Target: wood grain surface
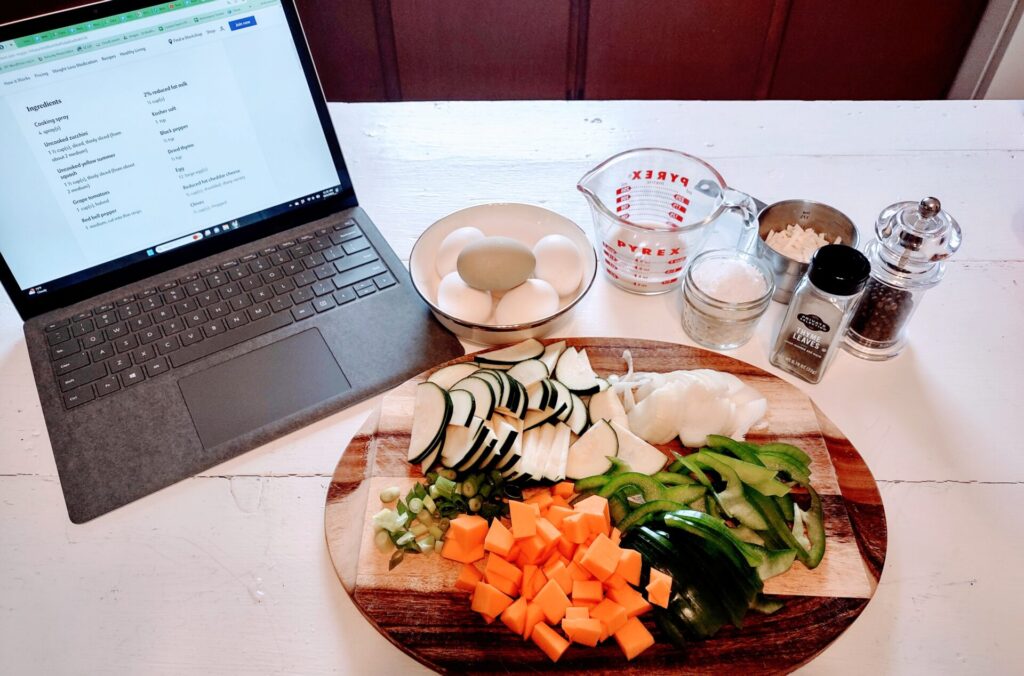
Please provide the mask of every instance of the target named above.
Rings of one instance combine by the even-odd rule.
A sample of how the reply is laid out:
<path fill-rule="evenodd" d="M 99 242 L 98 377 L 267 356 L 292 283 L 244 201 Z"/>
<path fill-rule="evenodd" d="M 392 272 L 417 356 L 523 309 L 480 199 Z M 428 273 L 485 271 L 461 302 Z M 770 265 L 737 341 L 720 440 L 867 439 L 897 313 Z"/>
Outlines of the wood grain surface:
<path fill-rule="evenodd" d="M 599 374 L 625 372 L 622 351 L 629 348 L 637 371 L 709 368 L 731 372 L 763 393 L 770 403 L 764 424 L 747 435 L 755 443 L 782 441 L 797 444 L 812 456 L 812 482 L 823 497 L 827 538 L 826 558 L 812 572 L 798 563 L 787 573 L 766 582 L 765 593 L 786 602 L 783 610 L 769 617 L 750 612 L 743 630 L 726 627 L 711 640 L 691 643 L 684 655 L 663 640 L 628 664 L 613 641 L 591 650 L 574 646 L 554 665 L 531 643 L 516 639 L 501 623 L 487 624 L 469 608 L 468 595 L 453 588 L 460 565 L 435 555 L 408 556 L 396 570 L 388 572 L 388 557 L 374 547 L 369 515 L 380 509 L 379 491 L 393 484 L 407 490 L 422 474 L 405 460 L 416 385 L 430 373 L 421 374 L 388 393 L 344 452 L 336 468 L 327 496 L 325 523 L 327 543 L 338 577 L 360 611 L 387 639 L 425 665 L 443 672 L 491 672 L 522 673 L 540 670 L 563 672 L 687 673 L 711 670 L 733 672 L 787 672 L 812 659 L 856 619 L 872 597 L 884 564 L 887 540 L 885 515 L 875 481 L 857 451 L 805 394 L 769 373 L 729 357 L 682 345 L 633 339 L 583 338 L 568 340 L 569 344 L 586 350 Z M 646 620 L 656 637 L 660 636 L 650 617 Z M 682 450 L 677 441 L 661 448 Z"/>

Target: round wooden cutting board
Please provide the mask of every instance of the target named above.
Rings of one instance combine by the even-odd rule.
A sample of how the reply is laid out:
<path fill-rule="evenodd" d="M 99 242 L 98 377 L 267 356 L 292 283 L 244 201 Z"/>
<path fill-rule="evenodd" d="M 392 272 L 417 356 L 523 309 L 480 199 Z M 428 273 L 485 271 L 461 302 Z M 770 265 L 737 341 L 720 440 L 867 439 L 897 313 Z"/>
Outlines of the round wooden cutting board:
<path fill-rule="evenodd" d="M 791 671 L 815 657 L 857 618 L 870 600 L 884 565 L 887 544 L 886 519 L 877 486 L 866 464 L 845 437 L 802 392 L 761 369 L 716 353 L 671 343 L 615 338 L 566 339 L 569 345 L 585 349 L 597 374 L 624 373 L 623 350 L 632 352 L 635 370 L 663 372 L 681 369 L 709 368 L 733 373 L 762 393 L 769 400 L 765 425 L 747 435 L 753 443 L 780 441 L 796 444 L 812 455 L 812 483 L 823 497 L 827 542 L 825 559 L 813 572 L 796 563 L 790 571 L 765 583 L 765 593 L 786 603 L 784 608 L 770 617 L 751 611 L 742 630 L 727 625 L 711 640 L 690 642 L 684 652 L 664 641 L 649 615 L 643 619 L 659 642 L 629 663 L 612 639 L 593 649 L 574 645 L 554 664 L 532 643 L 513 635 L 499 620 L 490 625 L 470 609 L 467 593 L 453 587 L 460 565 L 434 554 L 409 556 L 393 571 L 388 571 L 388 556 L 374 548 L 370 516 L 381 508 L 379 490 L 397 484 L 405 491 L 422 476 L 417 466 L 406 463 L 414 390 L 430 373 L 418 375 L 384 396 L 381 406 L 349 444 L 338 463 L 327 496 L 325 522 L 327 544 L 339 578 L 361 612 L 391 642 L 422 663 L 441 672 L 487 672 L 690 673 L 716 671 L 754 673 Z"/>

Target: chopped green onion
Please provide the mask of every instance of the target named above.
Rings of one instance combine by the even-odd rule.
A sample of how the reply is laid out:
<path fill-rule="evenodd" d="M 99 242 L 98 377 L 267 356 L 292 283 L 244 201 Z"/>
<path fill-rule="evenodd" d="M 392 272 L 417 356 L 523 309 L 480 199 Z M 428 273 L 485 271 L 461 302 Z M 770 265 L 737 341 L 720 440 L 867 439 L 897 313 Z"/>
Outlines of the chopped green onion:
<path fill-rule="evenodd" d="M 395 539 L 395 544 L 400 547 L 410 543 L 415 539 L 415 535 L 411 532 L 407 532 L 402 535 L 396 540 Z"/>
<path fill-rule="evenodd" d="M 413 498 L 409 500 L 408 507 L 409 511 L 415 514 L 419 514 L 423 507 L 423 501 L 419 498 Z"/>
<path fill-rule="evenodd" d="M 482 500 L 478 497 L 472 497 L 468 502 L 469 509 L 473 512 L 479 512 L 483 504 Z"/>
<path fill-rule="evenodd" d="M 428 532 L 436 539 L 434 540 L 439 540 L 443 538 L 444 533 L 438 526 L 434 525 L 429 527 Z"/>
<path fill-rule="evenodd" d="M 400 497 L 400 489 L 396 486 L 392 486 L 385 489 L 380 492 L 380 499 L 382 503 L 392 503 Z"/>
<path fill-rule="evenodd" d="M 457 474 L 454 469 L 444 468 L 439 470 L 438 471 L 439 477 L 441 477 L 453 482 L 454 482 L 457 477 Z"/>
<path fill-rule="evenodd" d="M 461 492 L 465 497 L 470 498 L 474 497 L 478 491 L 478 484 L 472 476 L 470 478 L 462 482 L 462 487 Z"/>
<path fill-rule="evenodd" d="M 420 522 L 416 521 L 411 526 L 408 531 L 412 533 L 417 537 L 427 532 L 428 532 L 428 527 Z"/>
<path fill-rule="evenodd" d="M 374 541 L 379 550 L 383 552 L 391 550 L 392 544 L 388 531 L 382 529 L 377 531 Z"/>
<path fill-rule="evenodd" d="M 422 498 L 422 502 L 424 507 L 430 512 L 436 512 L 437 508 L 433 498 L 429 495 Z"/>

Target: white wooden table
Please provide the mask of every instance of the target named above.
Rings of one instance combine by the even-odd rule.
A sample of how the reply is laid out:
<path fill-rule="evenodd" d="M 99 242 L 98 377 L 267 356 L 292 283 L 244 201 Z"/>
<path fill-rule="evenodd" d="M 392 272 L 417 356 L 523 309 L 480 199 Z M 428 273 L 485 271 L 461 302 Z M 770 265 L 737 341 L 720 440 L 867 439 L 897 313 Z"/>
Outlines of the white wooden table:
<path fill-rule="evenodd" d="M 586 170 L 614 152 L 643 145 L 677 148 L 705 157 L 735 186 L 768 201 L 804 196 L 834 205 L 853 218 L 866 238 L 881 207 L 936 194 L 965 230 L 964 246 L 912 321 L 912 346 L 894 362 L 868 363 L 841 352 L 820 386 L 798 382 L 856 445 L 880 483 L 889 525 L 888 560 L 875 598 L 849 631 L 803 671 L 807 673 L 1019 673 L 1024 667 L 1024 573 L 1024 453 L 1011 430 L 1021 414 L 1024 366 L 1024 105 L 1020 102 L 816 103 L 521 102 L 332 105 L 332 113 L 361 202 L 403 259 L 420 230 L 452 209 L 492 201 L 525 201 L 544 205 L 590 228 L 589 211 L 574 184 Z M 20 322 L 5 296 L 0 302 L 0 673 L 211 674 L 242 673 L 409 673 L 421 668 L 382 638 L 358 613 L 335 578 L 323 539 L 323 508 L 326 489 L 340 452 L 375 404 L 367 402 L 84 525 L 69 523 L 35 391 Z M 644 298 L 627 294 L 599 279 L 563 334 L 650 338 L 692 344 L 681 328 L 676 295 Z M 775 303 L 752 341 L 732 355 L 769 370 L 767 351 L 782 308 Z"/>

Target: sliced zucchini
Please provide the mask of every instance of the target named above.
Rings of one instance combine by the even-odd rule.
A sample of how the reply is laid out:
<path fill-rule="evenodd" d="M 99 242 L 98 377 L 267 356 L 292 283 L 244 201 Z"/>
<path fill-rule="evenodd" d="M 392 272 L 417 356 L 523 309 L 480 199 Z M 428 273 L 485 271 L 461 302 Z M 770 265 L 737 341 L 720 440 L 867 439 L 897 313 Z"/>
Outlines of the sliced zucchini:
<path fill-rule="evenodd" d="M 473 395 L 475 403 L 474 416 L 485 420 L 490 418 L 493 414 L 496 403 L 496 398 L 491 382 L 485 378 L 480 378 L 473 375 L 461 380 L 449 389 L 454 390 L 467 390 Z"/>
<path fill-rule="evenodd" d="M 549 387 L 546 380 L 542 380 L 526 388 L 528 399 L 528 410 L 532 410 L 537 411 L 545 409 L 549 394 Z"/>
<path fill-rule="evenodd" d="M 564 409 L 552 409 L 548 408 L 540 411 L 528 410 L 526 415 L 523 421 L 524 425 L 524 430 L 530 430 L 541 426 L 547 423 L 553 423 L 558 421 L 560 416 L 564 411 Z"/>
<path fill-rule="evenodd" d="M 487 369 L 481 369 L 471 376 L 481 378 L 491 384 L 495 399 L 495 406 L 503 405 L 505 394 L 505 387 L 504 380 L 500 377 L 496 371 Z"/>
<path fill-rule="evenodd" d="M 542 355 L 539 359 L 544 363 L 548 370 L 549 376 L 554 374 L 557 362 L 559 357 L 566 347 L 566 341 L 558 341 L 558 342 L 547 345 Z"/>
<path fill-rule="evenodd" d="M 577 395 L 571 394 L 573 405 L 569 418 L 565 421 L 575 435 L 582 435 L 588 423 L 588 416 L 587 407 Z"/>
<path fill-rule="evenodd" d="M 500 349 L 475 355 L 475 361 L 485 364 L 498 364 L 513 365 L 519 362 L 539 357 L 544 353 L 545 347 L 538 341 L 531 338 L 520 343 Z"/>
<path fill-rule="evenodd" d="M 468 471 L 477 467 L 488 458 L 495 438 L 485 423 L 480 430 L 477 438 L 473 443 L 470 450 L 459 464 L 454 468 L 458 471 Z"/>
<path fill-rule="evenodd" d="M 548 456 L 543 474 L 543 478 L 553 481 L 559 481 L 565 478 L 565 471 L 570 443 L 571 430 L 567 425 L 560 423 L 553 427 L 554 433 L 547 451 Z"/>
<path fill-rule="evenodd" d="M 585 354 L 581 358 L 581 353 L 570 347 L 563 351 L 558 360 L 555 370 L 555 378 L 575 393 L 579 395 L 592 394 L 600 390 L 597 376 L 593 371 Z"/>
<path fill-rule="evenodd" d="M 667 457 L 659 450 L 617 423 L 613 421 L 609 424 L 616 434 L 618 442 L 617 458 L 628 464 L 632 471 L 650 475 L 660 471 L 668 461 Z"/>
<path fill-rule="evenodd" d="M 572 394 L 565 385 L 555 380 L 550 380 L 549 383 L 554 392 L 552 400 L 548 402 L 549 408 L 553 408 L 559 411 L 558 418 L 560 421 L 565 422 L 571 414 L 574 403 L 572 399 Z"/>
<path fill-rule="evenodd" d="M 476 408 L 474 395 L 469 391 L 460 389 L 448 392 L 453 408 L 449 424 L 455 425 L 468 426 L 474 415 Z"/>
<path fill-rule="evenodd" d="M 480 368 L 477 364 L 470 362 L 463 362 L 444 367 L 440 369 L 429 376 L 427 382 L 434 383 L 446 390 L 450 389 L 455 383 L 472 374 Z"/>
<path fill-rule="evenodd" d="M 468 426 L 448 426 L 440 457 L 441 463 L 446 467 L 455 468 L 477 449 L 482 440 L 483 420 L 475 417 Z"/>
<path fill-rule="evenodd" d="M 423 462 L 431 451 L 442 443 L 445 437 L 446 429 L 452 414 L 452 402 L 447 392 L 435 383 L 425 382 L 417 386 L 415 397 L 412 428 L 410 434 L 410 443 L 407 457 L 409 462 L 414 463 Z"/>
<path fill-rule="evenodd" d="M 566 477 L 574 480 L 605 473 L 611 468 L 612 464 L 609 458 L 618 456 L 618 439 L 614 430 L 607 421 L 602 420 L 597 422 L 569 448 L 565 472 Z"/>
<path fill-rule="evenodd" d="M 535 359 L 530 359 L 519 363 L 512 367 L 507 373 L 510 377 L 514 378 L 526 387 L 536 382 L 549 377 L 550 371 L 542 360 Z"/>

